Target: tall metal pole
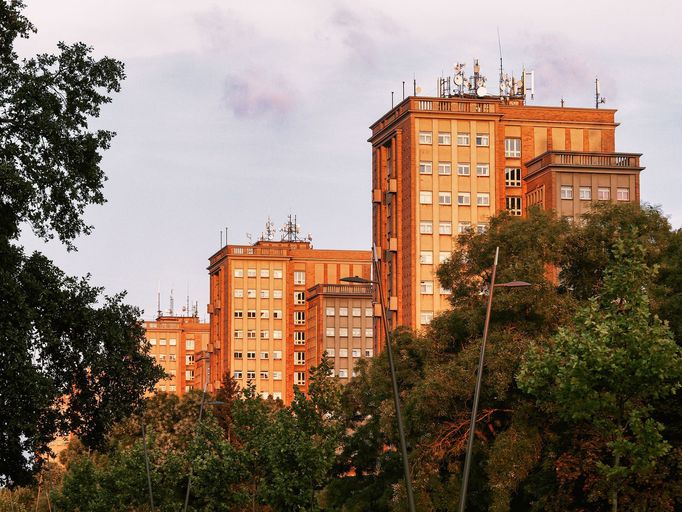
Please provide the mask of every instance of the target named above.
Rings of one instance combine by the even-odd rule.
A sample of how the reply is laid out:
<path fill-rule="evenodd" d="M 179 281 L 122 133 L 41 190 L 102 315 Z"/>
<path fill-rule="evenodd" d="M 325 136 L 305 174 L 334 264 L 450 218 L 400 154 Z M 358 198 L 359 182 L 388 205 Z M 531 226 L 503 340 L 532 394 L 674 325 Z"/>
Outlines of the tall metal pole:
<path fill-rule="evenodd" d="M 207 361 L 206 368 L 208 369 L 204 372 L 205 378 L 202 396 L 200 404 L 200 409 L 198 418 L 197 425 L 200 426 L 202 418 L 204 406 L 205 399 L 207 391 L 207 387 L 210 375 L 210 353 L 208 353 L 206 357 Z M 193 474 L 193 464 L 191 464 L 188 479 L 185 499 L 184 503 L 183 512 L 187 512 L 189 498 L 190 496 L 191 482 Z"/>
<path fill-rule="evenodd" d="M 146 430 L 145 422 L 144 417 L 144 410 L 141 417 L 142 419 L 142 429 L 144 452 L 145 462 L 146 468 L 146 472 L 148 487 L 150 503 L 151 512 L 155 511 L 154 501 L 153 498 L 152 485 L 150 473 L 150 466 L 147 447 Z"/>
<path fill-rule="evenodd" d="M 486 345 L 488 333 L 496 274 L 499 252 L 499 247 L 496 247 L 493 269 L 490 286 L 482 344 L 481 345 L 476 383 L 472 411 L 467 449 L 464 468 L 463 472 L 459 506 L 459 512 L 464 512 L 466 507 L 466 498 L 470 468 L 472 456 L 474 435 L 482 378 Z"/>
<path fill-rule="evenodd" d="M 403 424 L 401 412 L 400 400 L 390 337 L 390 331 L 387 318 L 381 277 L 379 273 L 378 262 L 376 248 L 373 244 L 373 263 L 375 276 L 374 280 L 377 284 L 382 312 L 382 320 L 384 328 L 392 383 L 394 401 L 396 412 L 396 418 L 403 462 L 404 473 L 409 510 L 411 512 L 415 512 L 415 508 L 413 492 Z"/>

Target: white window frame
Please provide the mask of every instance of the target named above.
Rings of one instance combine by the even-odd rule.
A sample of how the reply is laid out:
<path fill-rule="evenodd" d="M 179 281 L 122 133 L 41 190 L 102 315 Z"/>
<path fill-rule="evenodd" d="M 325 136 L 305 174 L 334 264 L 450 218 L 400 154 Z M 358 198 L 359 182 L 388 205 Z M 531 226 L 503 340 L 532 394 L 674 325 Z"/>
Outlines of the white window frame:
<path fill-rule="evenodd" d="M 572 200 L 573 198 L 573 186 L 571 185 L 561 185 L 560 188 L 560 198 L 563 200 Z"/>
<path fill-rule="evenodd" d="M 443 191 L 439 192 L 439 205 L 451 206 L 452 202 L 452 193 L 448 191 Z"/>
<path fill-rule="evenodd" d="M 306 281 L 305 271 L 294 271 L 294 285 L 305 285 Z"/>
<path fill-rule="evenodd" d="M 434 290 L 433 284 L 434 284 L 432 280 L 424 280 L 420 281 L 420 294 L 425 295 L 433 295 L 433 288 Z"/>
<path fill-rule="evenodd" d="M 420 234 L 433 234 L 433 225 L 432 221 L 421 221 L 420 224 Z"/>
<path fill-rule="evenodd" d="M 420 197 L 419 195 L 420 204 L 426 205 L 428 204 L 432 204 L 433 200 L 433 192 L 431 191 L 420 191 Z"/>
<path fill-rule="evenodd" d="M 457 166 L 457 172 L 458 176 L 470 176 L 470 164 L 468 163 L 459 163 Z"/>
<path fill-rule="evenodd" d="M 616 200 L 619 201 L 630 201 L 630 189 L 625 187 L 617 187 L 616 192 Z"/>
<path fill-rule="evenodd" d="M 423 325 L 428 325 L 432 322 L 433 318 L 433 312 L 431 311 L 421 311 L 420 314 L 420 324 Z"/>
<path fill-rule="evenodd" d="M 505 138 L 505 158 L 521 158 L 521 138 L 511 138 Z"/>
<path fill-rule="evenodd" d="M 592 198 L 592 188 L 590 187 L 579 187 L 579 199 L 582 200 L 591 200 Z"/>
<path fill-rule="evenodd" d="M 457 145 L 460 146 L 469 146 L 470 144 L 470 133 L 468 132 L 459 132 L 457 135 Z"/>
<path fill-rule="evenodd" d="M 513 188 L 521 187 L 521 168 L 517 167 L 505 167 L 505 186 L 508 187 L 515 187 Z"/>
<path fill-rule="evenodd" d="M 476 167 L 476 175 L 480 177 L 488 177 L 490 174 L 490 165 L 486 163 L 482 164 L 477 164 Z"/>
<path fill-rule="evenodd" d="M 458 234 L 462 234 L 467 233 L 471 231 L 471 222 L 469 221 L 459 221 L 458 224 Z"/>
<path fill-rule="evenodd" d="M 441 145 L 451 145 L 451 133 L 449 132 L 439 132 L 438 135 L 438 144 Z"/>
<path fill-rule="evenodd" d="M 419 134 L 419 144 L 431 144 L 433 143 L 432 132 L 430 131 L 420 131 Z"/>
<path fill-rule="evenodd" d="M 488 193 L 480 192 L 482 193 L 477 193 L 477 206 L 490 206 L 490 194 Z"/>
<path fill-rule="evenodd" d="M 443 222 L 439 222 L 439 234 L 442 235 L 452 235 L 452 222 L 450 221 L 441 221 Z"/>
<path fill-rule="evenodd" d="M 419 166 L 419 174 L 424 175 L 431 175 L 432 173 L 432 162 L 430 161 L 420 161 Z"/>
<path fill-rule="evenodd" d="M 481 134 L 476 134 L 476 146 L 479 147 L 489 147 L 490 143 L 490 135 L 487 133 L 479 133 Z"/>
<path fill-rule="evenodd" d="M 439 162 L 438 165 L 438 175 L 444 176 L 447 175 L 451 175 L 452 173 L 452 167 L 451 162 Z"/>
<path fill-rule="evenodd" d="M 427 250 L 429 251 L 420 251 L 419 262 L 421 264 L 433 264 L 433 251 Z"/>
<path fill-rule="evenodd" d="M 459 192 L 458 195 L 458 205 L 461 206 L 470 206 L 471 202 L 470 192 Z"/>
<path fill-rule="evenodd" d="M 610 195 L 611 189 L 607 187 L 598 187 L 597 192 L 597 196 L 598 200 L 610 200 Z"/>

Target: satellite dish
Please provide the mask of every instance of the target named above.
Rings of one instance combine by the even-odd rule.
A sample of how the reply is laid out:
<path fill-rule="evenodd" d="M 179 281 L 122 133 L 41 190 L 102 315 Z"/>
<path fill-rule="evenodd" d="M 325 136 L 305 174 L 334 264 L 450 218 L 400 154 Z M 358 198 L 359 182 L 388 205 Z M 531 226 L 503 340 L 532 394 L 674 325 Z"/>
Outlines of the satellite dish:
<path fill-rule="evenodd" d="M 487 94 L 487 90 L 486 87 L 482 86 L 480 87 L 478 87 L 476 92 L 479 97 L 482 97 L 486 95 Z"/>
<path fill-rule="evenodd" d="M 454 83 L 459 86 L 463 84 L 463 76 L 458 74 L 459 75 L 455 75 L 454 79 Z"/>

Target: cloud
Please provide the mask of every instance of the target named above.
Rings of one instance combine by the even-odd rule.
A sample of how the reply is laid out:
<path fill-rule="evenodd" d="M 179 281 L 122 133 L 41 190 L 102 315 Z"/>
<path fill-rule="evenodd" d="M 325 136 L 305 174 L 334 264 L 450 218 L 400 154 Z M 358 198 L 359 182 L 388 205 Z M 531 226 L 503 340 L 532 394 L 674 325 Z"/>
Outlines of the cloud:
<path fill-rule="evenodd" d="M 373 64 L 376 59 L 377 49 L 380 45 L 377 39 L 381 36 L 387 34 L 394 34 L 399 30 L 393 20 L 380 12 L 368 10 L 357 12 L 342 6 L 334 10 L 330 18 L 331 27 L 340 37 L 342 43 L 351 53 L 366 64 Z"/>
<path fill-rule="evenodd" d="M 228 74 L 224 81 L 224 90 L 223 97 L 226 105 L 236 116 L 244 118 L 254 118 L 287 113 L 293 109 L 296 103 L 296 95 L 289 83 L 282 76 L 273 76 L 258 70 L 252 70 L 246 73 L 238 74 Z"/>

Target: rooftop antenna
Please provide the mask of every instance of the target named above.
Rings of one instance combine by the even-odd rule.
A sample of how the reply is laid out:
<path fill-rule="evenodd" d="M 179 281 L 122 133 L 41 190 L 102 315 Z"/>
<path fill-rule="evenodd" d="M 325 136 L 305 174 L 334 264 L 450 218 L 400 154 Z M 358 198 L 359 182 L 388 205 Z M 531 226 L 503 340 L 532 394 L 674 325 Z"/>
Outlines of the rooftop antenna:
<path fill-rule="evenodd" d="M 223 248 L 224 247 L 223 242 L 223 236 L 222 236 L 223 234 L 221 229 L 220 234 L 220 248 Z"/>
<path fill-rule="evenodd" d="M 601 96 L 600 91 L 599 79 L 597 77 L 595 80 L 595 108 L 598 109 L 600 104 L 605 104 L 606 100 L 606 98 Z"/>
<path fill-rule="evenodd" d="M 500 82 L 499 86 L 500 90 L 500 96 L 503 96 L 505 92 L 505 82 L 503 68 L 503 60 L 500 35 L 499 26 L 497 26 L 497 30 L 498 44 L 500 60 Z"/>
<path fill-rule="evenodd" d="M 405 81 L 402 81 L 402 98 L 404 101 L 405 97 Z"/>
<path fill-rule="evenodd" d="M 417 73 L 413 74 L 413 93 L 415 97 L 417 94 L 417 85 L 416 78 L 416 74 Z"/>
<path fill-rule="evenodd" d="M 225 227 L 225 246 L 229 245 L 228 244 L 228 236 L 229 232 L 228 227 Z"/>
<path fill-rule="evenodd" d="M 246 237 L 248 241 L 249 245 L 252 245 L 252 234 L 247 232 L 246 235 Z"/>
<path fill-rule="evenodd" d="M 188 317 L 190 314 L 190 308 L 189 281 L 188 280 L 187 284 L 186 306 L 185 307 L 185 313 Z"/>
<path fill-rule="evenodd" d="M 560 101 L 561 106 L 563 109 L 565 101 L 563 97 L 562 97 Z"/>
<path fill-rule="evenodd" d="M 169 311 L 169 316 L 173 316 L 174 314 L 174 302 L 173 291 L 175 291 L 171 288 L 170 292 Z"/>
<path fill-rule="evenodd" d="M 394 108 L 394 91 L 391 91 L 391 108 Z"/>
<path fill-rule="evenodd" d="M 161 305 L 161 296 L 160 287 L 160 283 L 159 281 L 157 292 L 157 318 L 162 316 Z"/>

